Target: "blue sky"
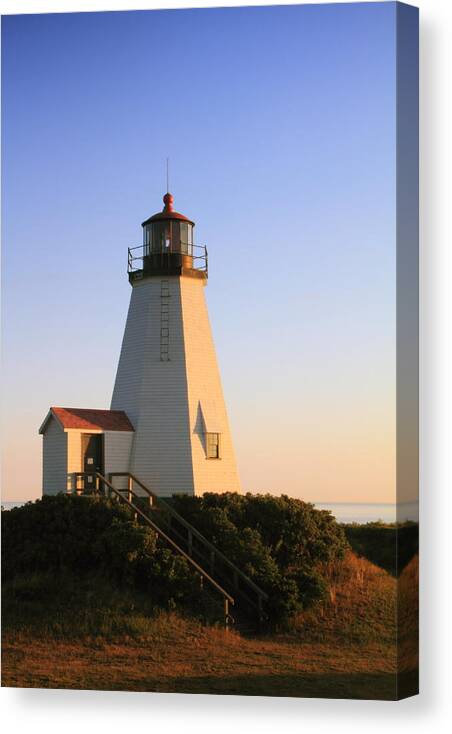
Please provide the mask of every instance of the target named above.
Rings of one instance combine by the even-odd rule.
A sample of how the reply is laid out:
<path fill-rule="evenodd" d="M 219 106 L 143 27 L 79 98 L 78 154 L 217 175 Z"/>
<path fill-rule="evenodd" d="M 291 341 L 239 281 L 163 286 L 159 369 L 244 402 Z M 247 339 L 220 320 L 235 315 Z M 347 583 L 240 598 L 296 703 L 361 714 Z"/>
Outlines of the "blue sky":
<path fill-rule="evenodd" d="M 196 242 L 208 245 L 210 273 L 207 296 L 244 490 L 286 492 L 313 501 L 393 501 L 394 493 L 395 357 L 395 3 L 358 4 L 17 16 L 3 17 L 3 214 L 4 381 L 7 433 L 3 498 L 32 498 L 40 493 L 40 439 L 36 431 L 50 404 L 108 408 L 130 294 L 126 273 L 127 247 L 140 243 L 142 220 L 162 207 L 166 155 L 171 159 L 171 186 L 177 209 L 196 220 Z M 26 466 L 26 480 L 17 470 Z"/>

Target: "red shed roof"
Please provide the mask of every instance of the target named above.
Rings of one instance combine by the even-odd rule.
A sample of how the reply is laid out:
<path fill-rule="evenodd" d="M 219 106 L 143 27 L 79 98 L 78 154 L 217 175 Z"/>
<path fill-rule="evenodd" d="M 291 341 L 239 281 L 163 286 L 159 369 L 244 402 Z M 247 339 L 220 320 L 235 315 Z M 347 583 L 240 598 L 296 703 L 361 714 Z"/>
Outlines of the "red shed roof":
<path fill-rule="evenodd" d="M 132 424 L 124 411 L 75 408 L 51 407 L 47 416 L 39 430 L 43 434 L 49 418 L 53 415 L 65 429 L 101 430 L 116 431 L 134 431 Z"/>

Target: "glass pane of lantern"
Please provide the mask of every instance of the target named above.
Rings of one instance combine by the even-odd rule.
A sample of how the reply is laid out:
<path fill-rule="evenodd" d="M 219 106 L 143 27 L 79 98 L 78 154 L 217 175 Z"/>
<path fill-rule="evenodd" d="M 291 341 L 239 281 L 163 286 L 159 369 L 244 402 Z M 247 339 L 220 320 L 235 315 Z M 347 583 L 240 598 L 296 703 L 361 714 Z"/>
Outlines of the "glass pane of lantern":
<path fill-rule="evenodd" d="M 162 253 L 165 249 L 165 223 L 161 222 L 157 222 L 153 224 L 152 248 L 152 252 L 157 253 Z"/>
<path fill-rule="evenodd" d="M 180 222 L 180 251 L 185 254 L 187 253 L 187 243 L 188 239 L 187 224 L 186 222 Z"/>

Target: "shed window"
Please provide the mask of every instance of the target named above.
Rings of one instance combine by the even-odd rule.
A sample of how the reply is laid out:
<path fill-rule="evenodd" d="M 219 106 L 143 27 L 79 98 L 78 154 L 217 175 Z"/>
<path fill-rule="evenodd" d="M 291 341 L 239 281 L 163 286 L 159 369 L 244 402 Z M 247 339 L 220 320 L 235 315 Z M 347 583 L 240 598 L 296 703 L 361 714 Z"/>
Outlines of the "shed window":
<path fill-rule="evenodd" d="M 220 459 L 220 433 L 210 433 L 206 433 L 206 453 L 208 459 Z"/>

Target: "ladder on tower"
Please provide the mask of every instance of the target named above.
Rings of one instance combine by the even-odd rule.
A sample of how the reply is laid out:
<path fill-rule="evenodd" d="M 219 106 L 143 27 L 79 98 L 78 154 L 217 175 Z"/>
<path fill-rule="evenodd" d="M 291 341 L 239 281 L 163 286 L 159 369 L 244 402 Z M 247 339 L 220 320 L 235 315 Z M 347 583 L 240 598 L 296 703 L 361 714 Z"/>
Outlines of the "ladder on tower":
<path fill-rule="evenodd" d="M 161 283 L 160 306 L 160 360 L 164 362 L 170 361 L 169 346 L 169 336 L 170 300 L 169 280 L 162 280 Z"/>

